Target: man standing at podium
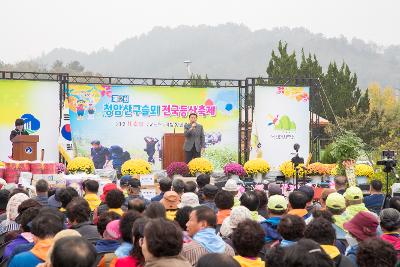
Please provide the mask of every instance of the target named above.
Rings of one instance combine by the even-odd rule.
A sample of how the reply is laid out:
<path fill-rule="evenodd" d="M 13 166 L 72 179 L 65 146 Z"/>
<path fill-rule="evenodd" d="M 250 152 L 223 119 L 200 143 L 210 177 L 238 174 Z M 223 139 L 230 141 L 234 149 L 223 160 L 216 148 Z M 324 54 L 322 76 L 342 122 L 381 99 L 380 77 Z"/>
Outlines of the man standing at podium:
<path fill-rule="evenodd" d="M 189 163 L 192 159 L 196 158 L 201 157 L 201 153 L 204 152 L 205 144 L 205 138 L 204 133 L 203 126 L 197 123 L 197 114 L 192 112 L 189 116 L 190 123 L 186 123 L 184 126 L 184 130 L 185 140 L 184 144 L 185 158 L 186 163 Z"/>
<path fill-rule="evenodd" d="M 10 137 L 10 141 L 18 135 L 29 135 L 29 134 L 24 128 L 24 120 L 20 118 L 17 118 L 15 122 L 15 129 L 11 131 Z"/>

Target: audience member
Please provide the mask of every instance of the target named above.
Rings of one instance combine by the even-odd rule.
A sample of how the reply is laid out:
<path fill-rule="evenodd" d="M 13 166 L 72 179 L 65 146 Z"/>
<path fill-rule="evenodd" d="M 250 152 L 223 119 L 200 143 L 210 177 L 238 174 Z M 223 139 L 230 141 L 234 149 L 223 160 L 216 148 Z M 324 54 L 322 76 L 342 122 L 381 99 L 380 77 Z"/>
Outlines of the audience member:
<path fill-rule="evenodd" d="M 224 219 L 219 232 L 224 241 L 229 244 L 232 245 L 231 239 L 231 235 L 236 228 L 239 223 L 247 219 L 252 219 L 252 215 L 251 213 L 246 207 L 242 206 L 232 208 L 231 215 Z"/>
<path fill-rule="evenodd" d="M 183 193 L 180 198 L 180 203 L 178 204 L 178 208 L 182 208 L 186 206 L 189 206 L 193 208 L 199 206 L 199 200 L 197 194 L 196 194 L 192 192 L 187 192 L 189 193 Z"/>
<path fill-rule="evenodd" d="M 241 265 L 231 256 L 223 254 L 217 253 L 208 253 L 210 254 L 206 254 L 200 258 L 196 266 L 197 267 L 241 267 Z"/>
<path fill-rule="evenodd" d="M 20 253 L 14 256 L 10 261 L 8 266 L 13 267 L 35 267 L 36 265 L 45 261 L 47 256 L 48 251 L 51 246 L 53 242 L 53 237 L 59 232 L 63 229 L 63 223 L 59 216 L 49 213 L 44 213 L 39 215 L 33 219 L 32 224 L 31 232 L 34 236 L 34 244 L 33 248 L 29 251 Z"/>
<path fill-rule="evenodd" d="M 400 259 L 400 212 L 395 209 L 391 208 L 386 208 L 388 209 L 383 209 L 380 213 L 380 223 L 381 229 L 383 233 L 380 237 L 382 238 L 381 239 L 392 244 L 396 251 L 398 251 L 398 256 Z"/>
<path fill-rule="evenodd" d="M 146 224 L 144 231 L 144 236 L 142 244 L 142 252 L 146 262 L 145 267 L 152 267 L 167 266 L 170 267 L 191 267 L 190 263 L 180 255 L 182 248 L 182 231 L 172 222 L 162 219 L 154 219 Z"/>
<path fill-rule="evenodd" d="M 364 203 L 366 207 L 369 211 L 373 212 L 379 215 L 380 211 L 382 210 L 385 198 L 385 196 L 382 192 L 382 182 L 378 180 L 372 180 L 370 184 L 370 195 L 365 197 L 364 199 Z"/>
<path fill-rule="evenodd" d="M 304 192 L 300 191 L 294 191 L 289 194 L 289 209 L 288 214 L 292 215 L 296 215 L 304 219 L 305 220 L 311 216 L 311 212 L 310 214 L 307 209 L 306 209 L 309 198 Z"/>
<path fill-rule="evenodd" d="M 176 215 L 177 209 L 178 211 L 178 206 L 180 202 L 180 198 L 178 194 L 174 191 L 167 191 L 169 192 L 165 192 L 165 193 L 162 200 L 160 202 L 164 207 L 166 211 L 166 218 L 172 221 L 173 221 Z"/>
<path fill-rule="evenodd" d="M 16 217 L 17 219 L 18 213 L 18 208 L 21 203 L 29 198 L 26 194 L 22 193 L 18 193 L 14 195 L 9 198 L 6 208 L 6 219 L 0 223 L 0 235 L 7 233 L 12 231 L 19 230 L 20 226 L 19 224 L 15 222 Z"/>
<path fill-rule="evenodd" d="M 282 217 L 287 211 L 288 207 L 288 203 L 286 199 L 281 195 L 274 195 L 269 198 L 268 203 L 268 218 L 260 224 L 264 228 L 265 236 L 265 243 L 268 247 L 272 245 L 277 242 L 278 244 L 282 240 L 282 236 L 278 233 L 278 226 L 280 222 Z"/>
<path fill-rule="evenodd" d="M 128 202 L 135 199 L 139 199 L 143 201 L 144 201 L 145 205 L 146 206 L 150 204 L 150 201 L 142 196 L 141 191 L 141 184 L 139 179 L 131 178 L 126 181 L 127 187 L 127 193 L 128 195 L 124 203 L 125 206 L 128 207 Z"/>
<path fill-rule="evenodd" d="M 345 192 L 347 188 L 347 177 L 345 176 L 336 176 L 334 179 L 335 186 L 336 192 L 343 195 Z"/>
<path fill-rule="evenodd" d="M 240 201 L 238 195 L 239 190 L 240 186 L 237 185 L 237 181 L 234 179 L 232 178 L 227 180 L 224 187 L 222 187 L 222 190 L 225 191 L 229 192 L 234 198 L 234 206 L 238 206 L 240 205 Z"/>
<path fill-rule="evenodd" d="M 96 252 L 94 248 L 88 241 L 81 237 L 64 237 L 55 243 L 53 251 L 51 255 L 51 267 L 68 267 L 72 266 L 79 267 L 92 267 L 96 260 Z"/>
<path fill-rule="evenodd" d="M 336 234 L 331 222 L 321 217 L 315 218 L 308 224 L 304 233 L 305 238 L 311 239 L 320 244 L 322 248 L 329 257 L 335 262 L 335 266 L 342 267 L 352 267 L 353 263 L 345 256 L 341 255 L 340 251 L 335 245 L 335 240 Z"/>
<path fill-rule="evenodd" d="M 330 188 L 327 188 L 323 189 L 323 190 L 321 194 L 320 201 L 321 209 L 324 210 L 326 209 L 326 202 L 327 198 L 331 193 L 335 193 L 337 191 L 334 189 Z"/>
<path fill-rule="evenodd" d="M 334 263 L 324 251 L 319 244 L 314 241 L 307 239 L 302 239 L 296 244 L 288 248 L 284 254 L 283 261 L 283 266 L 288 267 L 333 267 Z"/>
<path fill-rule="evenodd" d="M 259 199 L 260 203 L 257 211 L 260 217 L 267 218 L 268 214 L 267 208 L 268 198 L 266 192 L 262 190 L 255 190 L 255 192 L 257 195 Z"/>
<path fill-rule="evenodd" d="M 367 239 L 359 244 L 359 247 L 356 260 L 358 267 L 369 267 L 373 266 L 380 267 L 391 267 L 396 266 L 397 258 L 397 253 L 393 246 L 386 242 L 382 240 L 375 238 Z"/>
<path fill-rule="evenodd" d="M 305 225 L 304 219 L 296 215 L 292 215 L 288 214 L 282 217 L 277 229 L 279 234 L 281 235 L 282 239 L 280 243 L 280 246 L 284 247 L 288 247 L 293 245 L 302 238 L 304 237 Z"/>
<path fill-rule="evenodd" d="M 241 197 L 240 198 L 240 204 L 250 210 L 252 214 L 252 219 L 258 222 L 264 221 L 266 219 L 265 218 L 259 215 L 258 212 L 260 201 L 257 195 L 254 191 L 248 191 L 244 193 L 243 193 Z"/>
<path fill-rule="evenodd" d="M 197 192 L 199 199 L 200 204 L 203 204 L 204 199 L 203 198 L 203 189 L 205 185 L 210 184 L 210 175 L 206 174 L 201 174 L 196 178 L 196 182 L 198 187 L 198 192 Z"/>
<path fill-rule="evenodd" d="M 274 195 L 282 195 L 282 192 L 281 185 L 276 183 L 271 183 L 269 184 L 268 185 L 268 198 L 269 198 Z"/>
<path fill-rule="evenodd" d="M 174 179 L 172 182 L 172 191 L 175 191 L 180 197 L 184 192 L 185 186 L 185 182 L 184 184 L 183 180 L 179 179 Z"/>
<path fill-rule="evenodd" d="M 217 216 L 217 229 L 219 229 L 223 223 L 224 219 L 230 216 L 231 210 L 234 205 L 234 197 L 229 191 L 223 190 L 217 193 L 214 200 L 215 204 L 218 209 Z"/>
<path fill-rule="evenodd" d="M 218 212 L 218 208 L 216 207 L 215 200 L 215 196 L 218 192 L 218 187 L 214 185 L 210 184 L 208 184 L 203 187 L 203 201 L 202 205 L 206 206 L 212 209 L 216 213 Z"/>
<path fill-rule="evenodd" d="M 128 210 L 134 210 L 142 214 L 146 209 L 145 201 L 141 199 L 137 198 L 128 201 Z"/>
<path fill-rule="evenodd" d="M 346 240 L 349 246 L 347 249 L 346 254 L 351 260 L 356 265 L 356 256 L 359 248 L 358 243 L 370 238 L 376 237 L 377 233 L 377 228 L 379 223 L 376 217 L 373 213 L 363 211 L 359 211 L 350 221 L 344 223 L 344 228 L 348 231 L 348 235 L 346 235 Z"/>
<path fill-rule="evenodd" d="M 90 241 L 94 242 L 100 239 L 101 237 L 98 232 L 96 226 L 91 223 L 90 218 L 90 208 L 88 202 L 84 198 L 78 197 L 72 200 L 67 206 L 66 213 L 67 217 L 72 229 L 73 229 L 80 233 L 82 237 L 84 237 Z"/>
<path fill-rule="evenodd" d="M 88 202 L 90 209 L 92 212 L 101 204 L 101 200 L 100 199 L 97 195 L 99 188 L 99 184 L 97 181 L 88 179 L 90 180 L 88 180 L 84 181 L 84 193 L 85 191 L 84 199 Z"/>
<path fill-rule="evenodd" d="M 190 193 L 188 192 L 195 193 L 196 193 L 197 189 L 197 185 L 196 182 L 192 181 L 187 181 L 186 183 L 185 181 L 184 192 L 186 193 Z"/>
<path fill-rule="evenodd" d="M 158 202 L 152 202 L 146 209 L 143 215 L 150 219 L 162 218 L 166 218 L 166 210 L 163 204 L 162 204 Z"/>
<path fill-rule="evenodd" d="M 115 189 L 108 192 L 105 198 L 105 202 L 108 208 L 108 211 L 111 211 L 116 213 L 122 216 L 123 212 L 122 207 L 123 203 L 124 205 L 125 199 L 123 192 L 117 189 Z"/>
<path fill-rule="evenodd" d="M 119 258 L 125 257 L 128 256 L 133 247 L 132 240 L 132 228 L 134 223 L 137 219 L 141 217 L 141 215 L 139 212 L 130 210 L 124 213 L 119 222 L 120 222 L 120 226 L 119 226 L 122 238 L 122 242 L 115 252 L 115 255 Z"/>
<path fill-rule="evenodd" d="M 342 195 L 345 197 L 346 201 L 346 205 L 347 207 L 345 211 L 345 216 L 347 221 L 352 219 L 356 214 L 362 211 L 368 211 L 368 210 L 363 202 L 363 194 L 360 188 L 358 187 L 353 186 L 348 188 L 347 188 L 344 194 Z"/>
<path fill-rule="evenodd" d="M 43 179 L 41 179 L 37 181 L 35 186 L 36 192 L 36 197 L 32 198 L 37 201 L 43 206 L 48 206 L 48 196 L 49 186 L 47 181 Z"/>
<path fill-rule="evenodd" d="M 186 206 L 181 208 L 177 211 L 174 221 L 179 225 L 183 232 L 183 242 L 186 243 L 190 242 L 192 240 L 187 231 L 187 227 L 186 225 L 189 220 L 190 213 L 192 212 L 193 208 L 190 206 Z"/>
<path fill-rule="evenodd" d="M 400 198 L 399 196 L 395 196 L 391 198 L 389 202 L 389 207 L 392 208 L 393 208 L 399 211 L 400 213 Z"/>
<path fill-rule="evenodd" d="M 250 219 L 248 219 L 239 223 L 237 227 L 234 231 L 232 235 L 232 240 L 234 248 L 237 253 L 237 255 L 233 258 L 240 263 L 241 267 L 264 267 L 265 263 L 258 256 L 264 244 L 264 232 L 259 223 L 256 222 Z"/>
<path fill-rule="evenodd" d="M 205 206 L 197 207 L 191 212 L 189 220 L 187 224 L 187 228 L 188 234 L 194 239 L 189 243 L 184 243 L 181 254 L 189 261 L 191 265 L 195 266 L 197 263 L 200 257 L 208 253 L 224 253 L 228 255 L 234 256 L 234 250 L 229 245 L 224 242 L 220 236 L 216 235 L 215 231 L 216 223 L 216 216 L 213 210 Z"/>
<path fill-rule="evenodd" d="M 335 230 L 336 234 L 336 239 L 345 239 L 346 232 L 344 229 L 343 223 L 347 221 L 345 216 L 342 214 L 345 212 L 346 208 L 346 201 L 343 195 L 336 192 L 329 194 L 326 201 L 326 205 L 327 211 L 331 212 L 333 215 L 334 222 L 333 226 Z"/>
<path fill-rule="evenodd" d="M 163 197 L 164 193 L 171 190 L 172 184 L 172 183 L 171 179 L 167 178 L 162 178 L 159 182 L 159 184 L 160 194 L 152 198 L 151 199 L 152 203 L 154 201 L 162 201 L 160 200 L 164 198 Z"/>

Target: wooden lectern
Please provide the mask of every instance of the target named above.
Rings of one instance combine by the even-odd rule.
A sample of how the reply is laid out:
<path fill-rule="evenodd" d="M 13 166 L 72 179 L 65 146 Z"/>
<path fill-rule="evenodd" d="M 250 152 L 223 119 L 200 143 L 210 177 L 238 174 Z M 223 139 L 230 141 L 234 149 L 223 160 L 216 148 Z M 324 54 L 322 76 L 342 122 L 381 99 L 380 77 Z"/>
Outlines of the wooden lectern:
<path fill-rule="evenodd" d="M 11 140 L 13 144 L 12 152 L 12 156 L 13 160 L 22 161 L 24 160 L 33 161 L 37 160 L 37 144 L 39 141 L 39 136 L 37 135 L 18 135 Z"/>
<path fill-rule="evenodd" d="M 165 133 L 162 140 L 163 144 L 163 169 L 165 169 L 173 162 L 183 162 L 185 161 L 185 157 L 183 147 L 185 139 L 185 137 L 183 133 Z"/>

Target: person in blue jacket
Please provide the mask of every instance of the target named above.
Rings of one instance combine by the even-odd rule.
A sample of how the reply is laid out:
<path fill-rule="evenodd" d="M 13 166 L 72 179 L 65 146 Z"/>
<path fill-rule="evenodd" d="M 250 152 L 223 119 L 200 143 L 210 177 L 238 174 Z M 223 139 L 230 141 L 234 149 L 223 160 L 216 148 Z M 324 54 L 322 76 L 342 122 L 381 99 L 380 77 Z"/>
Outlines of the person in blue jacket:
<path fill-rule="evenodd" d="M 261 225 L 264 230 L 265 234 L 264 240 L 268 248 L 274 245 L 274 243 L 279 243 L 282 239 L 281 235 L 278 233 L 277 229 L 282 217 L 287 211 L 288 207 L 288 203 L 286 199 L 281 195 L 274 195 L 269 198 L 267 207 L 269 216 L 266 220 L 261 222 Z"/>
<path fill-rule="evenodd" d="M 121 147 L 117 145 L 114 145 L 109 148 L 109 150 L 113 166 L 113 167 L 117 172 L 118 175 L 121 175 L 121 167 L 124 162 L 130 159 L 130 155 L 129 152 L 126 151 L 124 152 L 122 147 Z"/>

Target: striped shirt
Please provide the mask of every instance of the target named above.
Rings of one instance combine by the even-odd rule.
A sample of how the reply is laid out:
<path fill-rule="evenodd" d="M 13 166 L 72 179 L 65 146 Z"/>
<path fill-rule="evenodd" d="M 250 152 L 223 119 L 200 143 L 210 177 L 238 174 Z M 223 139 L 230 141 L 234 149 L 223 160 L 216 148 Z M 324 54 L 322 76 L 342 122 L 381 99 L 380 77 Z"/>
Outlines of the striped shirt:
<path fill-rule="evenodd" d="M 7 225 L 5 225 L 4 220 L 3 222 L 0 226 L 0 235 L 2 235 L 9 232 L 18 230 L 20 229 L 20 225 L 17 223 L 12 221 Z"/>
<path fill-rule="evenodd" d="M 204 255 L 209 254 L 209 253 L 201 244 L 194 240 L 192 240 L 192 241 L 188 243 L 184 243 L 182 248 L 181 255 L 187 259 L 193 267 L 194 266 L 195 266 L 200 258 Z M 231 256 L 235 256 L 235 253 L 232 247 L 227 244 L 226 243 L 224 254 L 226 254 Z"/>

